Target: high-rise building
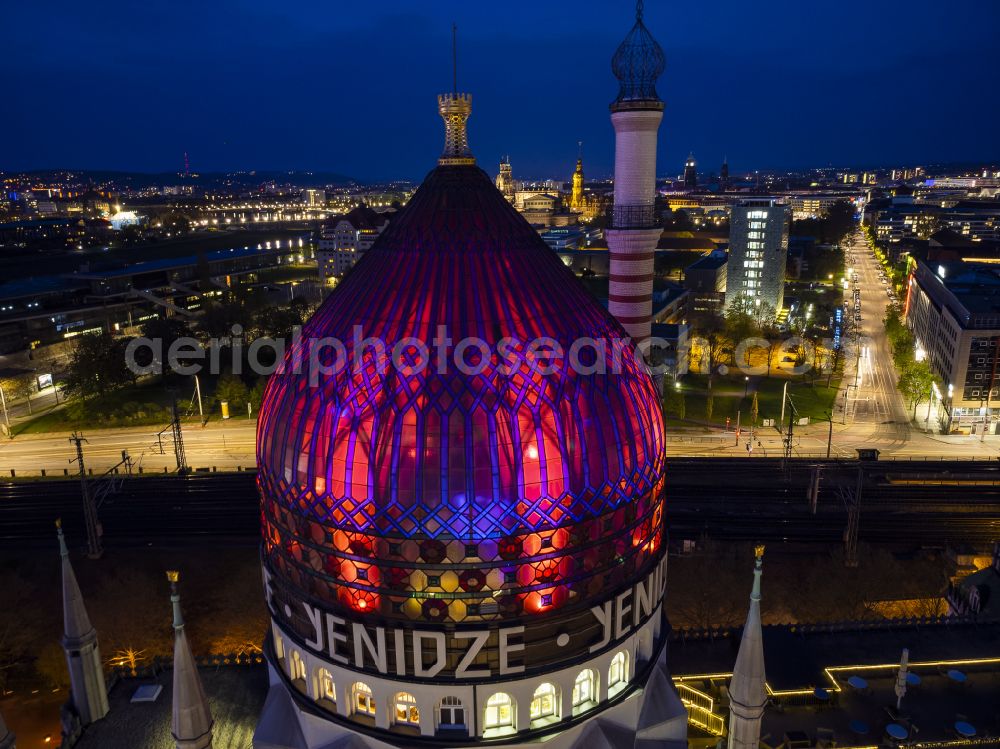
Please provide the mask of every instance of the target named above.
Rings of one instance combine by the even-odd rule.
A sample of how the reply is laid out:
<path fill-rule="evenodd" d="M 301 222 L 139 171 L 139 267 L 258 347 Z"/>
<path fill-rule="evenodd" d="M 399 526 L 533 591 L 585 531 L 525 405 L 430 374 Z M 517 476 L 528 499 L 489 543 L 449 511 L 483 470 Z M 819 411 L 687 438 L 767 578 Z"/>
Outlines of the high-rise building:
<path fill-rule="evenodd" d="M 773 306 L 776 311 L 782 309 L 791 212 L 790 207 L 772 197 L 741 200 L 732 207 L 730 217 L 730 243 L 727 270 L 726 305 L 741 296 Z"/>
<path fill-rule="evenodd" d="M 663 607 L 666 564 L 663 515 L 665 442 L 658 394 L 634 344 L 474 163 L 464 134 L 472 98 L 452 93 L 438 99 L 447 132 L 445 153 L 401 213 L 315 314 L 268 384 L 260 415 L 258 459 L 263 524 L 262 573 L 272 623 L 264 644 L 271 686 L 253 742 L 266 749 L 423 746 L 546 746 L 555 749 L 651 746 L 686 749 L 686 714 L 667 670 L 665 646 L 668 628 Z M 382 370 L 370 345 L 353 337 L 356 330 L 395 351 L 400 342 L 421 342 L 442 334 L 455 341 L 477 340 L 503 359 L 467 350 L 459 367 L 435 342 L 436 362 Z M 568 350 L 580 339 L 610 342 L 586 367 L 571 366 L 572 356 L 539 372 L 529 343 L 543 336 Z M 332 338 L 344 342 L 346 368 L 328 368 L 311 387 L 301 366 Z M 618 357 L 622 374 L 602 374 Z"/>
<path fill-rule="evenodd" d="M 655 85 L 665 66 L 664 52 L 643 23 L 641 1 L 637 8 L 635 24 L 614 54 L 611 67 L 620 85 L 618 96 L 610 106 L 612 123 L 615 130 L 615 161 L 614 204 L 609 227 L 606 234 L 610 255 L 609 309 L 621 323 L 633 340 L 641 343 L 650 337 L 655 248 L 662 232 L 655 211 L 655 175 L 658 128 L 662 119 L 664 106 L 656 91 Z"/>
<path fill-rule="evenodd" d="M 692 190 L 697 189 L 697 165 L 693 153 L 690 153 L 685 163 L 683 181 L 685 189 Z"/>

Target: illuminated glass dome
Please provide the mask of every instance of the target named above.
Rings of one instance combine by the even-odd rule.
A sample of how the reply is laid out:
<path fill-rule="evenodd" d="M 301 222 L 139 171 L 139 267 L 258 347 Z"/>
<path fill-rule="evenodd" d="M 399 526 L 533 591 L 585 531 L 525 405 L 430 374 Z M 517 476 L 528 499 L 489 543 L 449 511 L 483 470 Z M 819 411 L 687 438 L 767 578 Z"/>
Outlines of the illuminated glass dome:
<path fill-rule="evenodd" d="M 258 461 L 264 532 L 264 561 L 270 572 L 312 600 L 393 617 L 445 621 L 488 619 L 565 607 L 635 577 L 660 557 L 664 436 L 658 393 L 621 327 L 593 298 L 477 166 L 443 164 L 432 171 L 404 209 L 313 316 L 267 387 L 259 420 Z M 554 339 L 566 353 L 577 339 L 604 341 L 606 351 L 584 344 L 575 368 L 570 356 L 532 359 L 528 343 L 540 338 Z M 356 356 L 361 338 L 381 339 L 390 354 L 399 341 L 410 369 L 379 365 L 372 345 Z M 453 362 L 456 346 L 467 336 L 482 340 L 488 349 L 466 345 L 464 374 Z M 433 339 L 442 333 L 452 340 L 444 367 Z M 430 363 L 420 371 L 421 356 L 410 338 L 427 343 Z M 342 342 L 345 366 L 337 370 L 331 337 Z M 318 359 L 330 373 L 310 376 L 310 358 Z"/>

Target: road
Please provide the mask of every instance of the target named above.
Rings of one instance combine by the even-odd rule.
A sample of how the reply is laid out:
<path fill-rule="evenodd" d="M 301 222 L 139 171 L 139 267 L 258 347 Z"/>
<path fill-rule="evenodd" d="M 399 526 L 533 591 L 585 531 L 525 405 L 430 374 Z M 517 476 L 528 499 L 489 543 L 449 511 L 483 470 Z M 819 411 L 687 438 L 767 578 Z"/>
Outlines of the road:
<path fill-rule="evenodd" d="M 48 410 L 62 403 L 65 398 L 61 389 L 57 392 L 55 388 L 50 386 L 32 394 L 27 398 L 14 401 L 9 399 L 5 396 L 2 402 L 3 409 L 0 413 L 0 425 L 7 426 L 8 424 L 12 426 L 23 420 L 28 419 L 37 414 Z"/>
<path fill-rule="evenodd" d="M 915 432 L 906 439 L 900 439 L 895 425 L 873 425 L 850 420 L 848 424 L 834 423 L 831 458 L 855 458 L 857 449 L 875 447 L 881 450 L 883 459 L 1000 459 L 1000 436 L 987 437 L 985 444 L 975 435 L 929 435 Z M 176 470 L 176 462 L 170 430 L 157 436 L 158 427 L 83 430 L 87 442 L 83 445 L 86 465 L 97 475 L 120 463 L 122 449 L 127 450 L 135 468 L 157 473 Z M 255 466 L 256 420 L 236 418 L 225 422 L 214 421 L 203 427 L 185 423 L 182 432 L 188 466 L 195 469 L 248 470 Z M 0 476 L 38 476 L 43 469 L 48 477 L 76 473 L 75 450 L 68 433 L 36 435 L 21 435 L 12 440 L 0 438 Z M 744 445 L 736 446 L 735 433 L 719 430 L 709 433 L 702 431 L 681 432 L 674 430 L 667 437 L 668 458 L 727 455 L 747 459 Z M 795 428 L 792 454 L 796 457 L 825 457 L 829 432 L 827 422 Z M 757 435 L 760 445 L 756 446 L 750 460 L 780 456 L 783 450 L 783 437 L 775 430 L 758 430 Z"/>
<path fill-rule="evenodd" d="M 911 439 L 911 430 L 905 404 L 896 386 L 896 375 L 883 321 L 886 307 L 890 301 L 880 265 L 859 231 L 854 234 L 845 248 L 848 276 L 852 281 L 845 291 L 846 315 L 855 317 L 855 333 L 846 340 L 842 403 L 846 403 L 846 424 L 855 427 L 853 434 L 866 436 L 870 442 L 882 449 L 902 448 Z"/>
<path fill-rule="evenodd" d="M 160 433 L 161 427 L 81 430 L 87 441 L 83 446 L 86 466 L 97 474 L 121 462 L 123 450 L 127 450 L 134 466 L 148 472 L 174 471 L 177 467 L 172 436 L 169 429 Z M 235 418 L 228 421 L 213 421 L 204 427 L 187 422 L 181 430 L 188 465 L 194 469 L 215 467 L 222 469 L 248 468 L 255 465 L 256 420 Z M 43 469 L 49 475 L 60 475 L 65 472 L 74 473 L 79 469 L 69 461 L 75 458 L 75 448 L 68 433 L 59 434 L 21 435 L 12 440 L 0 439 L 0 474 L 9 476 L 12 469 L 18 475 L 36 475 Z"/>

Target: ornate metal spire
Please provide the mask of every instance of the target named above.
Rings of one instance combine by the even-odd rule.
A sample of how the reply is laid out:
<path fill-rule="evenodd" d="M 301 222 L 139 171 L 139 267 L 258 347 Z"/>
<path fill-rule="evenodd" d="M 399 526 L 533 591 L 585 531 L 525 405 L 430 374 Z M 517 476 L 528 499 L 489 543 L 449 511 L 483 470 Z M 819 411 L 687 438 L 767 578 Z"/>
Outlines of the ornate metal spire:
<path fill-rule="evenodd" d="M 663 51 L 643 23 L 643 0 L 638 0 L 636 7 L 636 22 L 615 53 L 612 60 L 612 71 L 620 83 L 620 91 L 611 108 L 634 108 L 638 104 L 642 108 L 663 108 L 655 87 L 656 81 L 665 69 L 665 57 Z"/>

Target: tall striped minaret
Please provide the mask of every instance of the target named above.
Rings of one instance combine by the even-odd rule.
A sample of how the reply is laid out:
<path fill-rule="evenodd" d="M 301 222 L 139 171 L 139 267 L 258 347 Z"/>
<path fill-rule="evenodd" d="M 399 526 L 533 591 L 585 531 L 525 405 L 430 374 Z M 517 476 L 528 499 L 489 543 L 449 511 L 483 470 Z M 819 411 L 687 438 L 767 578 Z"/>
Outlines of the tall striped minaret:
<path fill-rule="evenodd" d="M 610 283 L 609 308 L 637 344 L 650 337 L 654 259 L 654 251 L 661 232 L 654 208 L 657 135 L 664 108 L 654 86 L 665 65 L 663 51 L 643 24 L 643 2 L 638 0 L 635 24 L 615 53 L 611 68 L 621 84 L 618 96 L 610 106 L 612 123 L 616 133 L 614 203 L 607 239 L 610 253 Z"/>

